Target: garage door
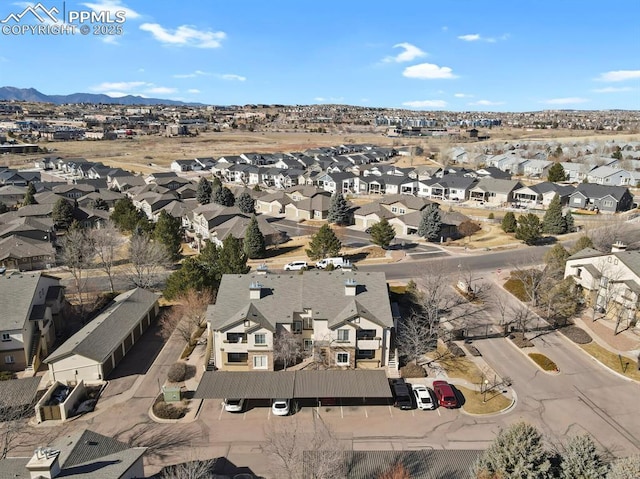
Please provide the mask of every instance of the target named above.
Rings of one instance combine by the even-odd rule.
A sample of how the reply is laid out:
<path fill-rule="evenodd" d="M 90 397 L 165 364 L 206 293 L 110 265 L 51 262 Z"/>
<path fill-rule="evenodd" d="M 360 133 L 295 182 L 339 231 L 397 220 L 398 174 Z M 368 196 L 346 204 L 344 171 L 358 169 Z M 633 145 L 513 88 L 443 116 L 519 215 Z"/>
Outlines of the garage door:
<path fill-rule="evenodd" d="M 114 354 L 115 364 L 117 365 L 123 357 L 124 356 L 121 346 L 120 346 L 115 350 Z"/>
<path fill-rule="evenodd" d="M 139 324 L 133 331 L 134 338 L 134 342 L 137 342 L 141 335 L 140 328 Z"/>
<path fill-rule="evenodd" d="M 103 371 L 103 379 L 107 377 L 109 373 L 113 370 L 112 360 L 110 356 L 105 362 L 102 367 Z"/>
<path fill-rule="evenodd" d="M 124 343 L 125 349 L 125 351 L 129 351 L 131 348 L 133 344 L 133 341 L 131 335 L 128 335 L 125 339 Z"/>

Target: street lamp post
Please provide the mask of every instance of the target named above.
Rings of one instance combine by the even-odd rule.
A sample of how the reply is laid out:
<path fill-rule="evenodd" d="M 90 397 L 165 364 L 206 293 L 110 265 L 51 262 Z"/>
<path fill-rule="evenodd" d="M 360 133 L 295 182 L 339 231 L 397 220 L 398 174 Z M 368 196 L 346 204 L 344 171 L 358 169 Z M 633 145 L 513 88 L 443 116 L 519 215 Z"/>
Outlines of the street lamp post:
<path fill-rule="evenodd" d="M 488 379 L 485 379 L 484 382 L 483 400 L 483 403 L 486 403 L 486 395 L 488 387 L 489 381 Z"/>

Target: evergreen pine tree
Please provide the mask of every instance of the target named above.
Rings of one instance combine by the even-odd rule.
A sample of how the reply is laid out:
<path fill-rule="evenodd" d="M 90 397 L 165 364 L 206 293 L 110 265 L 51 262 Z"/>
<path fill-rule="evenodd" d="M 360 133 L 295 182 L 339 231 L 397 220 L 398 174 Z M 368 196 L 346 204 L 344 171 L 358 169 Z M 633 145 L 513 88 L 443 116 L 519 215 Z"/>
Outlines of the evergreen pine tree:
<path fill-rule="evenodd" d="M 113 212 L 111 213 L 110 218 L 119 229 L 124 232 L 134 232 L 136 229 L 146 231 L 150 231 L 150 226 L 146 215 L 142 212 L 137 210 L 130 198 L 126 197 L 116 201 Z"/>
<path fill-rule="evenodd" d="M 181 220 L 170 215 L 164 210 L 162 210 L 158 218 L 153 234 L 153 239 L 163 245 L 166 249 L 168 256 L 172 261 L 176 261 L 180 258 L 182 237 L 182 229 Z"/>
<path fill-rule="evenodd" d="M 566 225 L 565 220 L 562 214 L 562 207 L 559 195 L 557 193 L 550 203 L 544 216 L 542 222 L 542 233 L 556 235 L 563 234 L 566 232 Z"/>
<path fill-rule="evenodd" d="M 98 197 L 90 202 L 89 205 L 90 208 L 98 210 L 107 211 L 109 210 L 109 206 L 107 202 L 102 198 Z"/>
<path fill-rule="evenodd" d="M 246 230 L 243 244 L 245 253 L 246 253 L 249 259 L 255 259 L 264 258 L 266 251 L 265 239 L 264 236 L 260 230 L 256 216 L 254 215 L 251 219 Z"/>
<path fill-rule="evenodd" d="M 63 198 L 59 198 L 53 207 L 52 214 L 52 218 L 57 229 L 58 228 L 67 229 L 73 221 L 73 215 L 74 209 L 67 199 Z"/>
<path fill-rule="evenodd" d="M 34 187 L 33 183 L 29 183 L 28 187 L 23 200 L 23 204 L 24 206 L 28 205 L 37 204 L 37 202 L 34 196 L 36 192 L 35 185 Z"/>
<path fill-rule="evenodd" d="M 518 218 L 518 225 L 515 236 L 518 239 L 524 241 L 528 245 L 535 245 L 541 238 L 541 224 L 539 219 L 534 213 L 529 213 Z"/>
<path fill-rule="evenodd" d="M 211 203 L 212 191 L 212 185 L 205 177 L 201 177 L 198 183 L 196 194 L 196 199 L 199 204 L 203 205 Z"/>
<path fill-rule="evenodd" d="M 212 187 L 212 191 L 214 191 L 222 187 L 222 183 L 219 177 L 215 176 L 212 179 L 211 185 Z"/>
<path fill-rule="evenodd" d="M 328 212 L 327 221 L 330 223 L 334 223 L 338 225 L 347 225 L 349 222 L 349 207 L 345 198 L 342 193 L 338 192 L 331 198 L 330 206 Z"/>
<path fill-rule="evenodd" d="M 564 168 L 561 163 L 554 163 L 548 170 L 547 178 L 549 182 L 559 182 L 566 181 L 566 174 Z"/>
<path fill-rule="evenodd" d="M 190 289 L 200 291 L 212 287 L 208 281 L 202 264 L 197 257 L 187 257 L 181 264 L 179 269 L 175 271 L 167 278 L 165 288 L 163 294 L 166 299 L 172 300 L 178 297 L 183 293 Z"/>
<path fill-rule="evenodd" d="M 423 237 L 429 241 L 434 241 L 439 238 L 442 225 L 441 215 L 438 204 L 432 203 L 427 206 L 423 211 L 421 220 L 417 232 L 419 236 Z"/>
<path fill-rule="evenodd" d="M 218 272 L 220 276 L 224 274 L 247 274 L 251 268 L 247 266 L 247 256 L 242 247 L 242 242 L 231 235 L 229 235 L 224 239 L 222 248 L 219 250 L 218 265 Z"/>
<path fill-rule="evenodd" d="M 249 193 L 245 191 L 240 194 L 236 199 L 235 204 L 240 210 L 242 212 L 246 214 L 255 214 L 255 202 L 253 198 Z"/>
<path fill-rule="evenodd" d="M 568 443 L 562 456 L 561 469 L 561 479 L 600 479 L 606 477 L 608 470 L 608 466 L 597 451 L 595 444 L 589 435 L 586 434 L 572 437 Z"/>
<path fill-rule="evenodd" d="M 229 188 L 223 186 L 223 187 L 216 189 L 214 192 L 213 198 L 215 203 L 225 206 L 234 206 L 235 202 L 235 198 L 233 194 Z"/>
<path fill-rule="evenodd" d="M 502 230 L 506 233 L 514 233 L 517 228 L 517 221 L 514 213 L 510 211 L 507 211 L 501 223 Z"/>
<path fill-rule="evenodd" d="M 313 234 L 309 243 L 309 247 L 306 251 L 307 256 L 312 260 L 317 260 L 338 255 L 342 245 L 335 233 L 328 224 L 324 224 L 314 236 Z"/>
<path fill-rule="evenodd" d="M 573 216 L 570 211 L 567 211 L 567 212 L 564 217 L 565 231 L 566 233 L 570 233 L 575 231 L 575 224 Z"/>
<path fill-rule="evenodd" d="M 383 218 L 380 222 L 376 223 L 371 227 L 370 231 L 370 235 L 373 243 L 379 246 L 384 249 L 388 247 L 395 237 L 395 231 L 386 218 Z"/>

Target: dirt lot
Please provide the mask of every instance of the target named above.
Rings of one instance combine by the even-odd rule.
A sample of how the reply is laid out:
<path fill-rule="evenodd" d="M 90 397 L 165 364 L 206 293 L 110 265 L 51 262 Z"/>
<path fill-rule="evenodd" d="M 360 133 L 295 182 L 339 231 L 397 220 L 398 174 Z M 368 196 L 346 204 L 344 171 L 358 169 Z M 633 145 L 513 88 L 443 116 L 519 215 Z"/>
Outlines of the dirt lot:
<path fill-rule="evenodd" d="M 157 135 L 139 136 L 134 138 L 109 141 L 79 141 L 57 142 L 42 141 L 39 145 L 43 148 L 47 148 L 50 154 L 65 157 L 84 157 L 90 160 L 97 160 L 109 165 L 146 173 L 157 171 L 168 166 L 172 160 L 199 157 L 216 157 L 251 152 L 288 152 L 323 146 L 357 143 L 367 143 L 383 146 L 420 145 L 426 152 L 438 153 L 458 144 L 478 146 L 476 142 L 458 142 L 442 138 L 397 138 L 385 136 L 382 132 L 338 133 L 260 132 L 225 131 L 227 132 L 205 132 L 195 137 L 176 137 L 170 138 Z M 517 139 L 526 140 L 588 141 L 617 139 L 617 141 L 638 140 L 638 135 L 603 132 L 596 134 L 590 131 L 556 130 L 529 131 L 518 129 L 491 129 L 491 139 L 487 144 Z M 18 166 L 32 166 L 34 160 L 44 155 L 5 155 L 3 163 Z M 429 163 L 425 157 L 406 157 L 399 160 L 399 165 L 408 166 Z"/>

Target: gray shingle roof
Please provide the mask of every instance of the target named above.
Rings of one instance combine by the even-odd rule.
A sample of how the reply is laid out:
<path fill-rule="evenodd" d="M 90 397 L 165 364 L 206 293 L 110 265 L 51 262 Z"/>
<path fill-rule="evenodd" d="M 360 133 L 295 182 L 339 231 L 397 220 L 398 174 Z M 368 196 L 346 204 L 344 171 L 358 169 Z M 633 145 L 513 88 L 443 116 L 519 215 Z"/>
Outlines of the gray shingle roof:
<path fill-rule="evenodd" d="M 367 313 L 362 316 L 384 327 L 393 327 L 385 273 L 341 272 L 308 271 L 303 274 L 272 274 L 259 276 L 254 274 L 240 275 L 224 275 L 218 293 L 216 304 L 208 306 L 207 318 L 214 330 L 221 330 L 247 318 L 247 305 L 252 304 L 269 323 L 274 330 L 277 323 L 292 322 L 294 313 L 312 309 L 315 319 L 329 320 L 329 326 L 344 315 L 344 309 L 355 301 Z M 263 296 L 257 300 L 249 300 L 249 287 L 252 282 L 259 282 L 263 287 Z M 354 296 L 346 296 L 344 282 L 351 277 L 358 283 L 358 294 Z"/>
<path fill-rule="evenodd" d="M 631 270 L 636 274 L 640 276 L 640 251 L 623 251 L 614 253 L 614 256 L 618 258 L 622 262 Z"/>
<path fill-rule="evenodd" d="M 0 381 L 0 409 L 7 407 L 27 406 L 32 404 L 35 400 L 38 387 L 42 378 L 38 376 L 37 377 Z"/>
<path fill-rule="evenodd" d="M 194 397 L 201 399 L 224 398 L 263 399 L 288 398 L 390 398 L 392 393 L 384 370 L 332 370 L 322 371 L 308 370 L 306 371 L 209 371 L 204 373 Z"/>
<path fill-rule="evenodd" d="M 344 477 L 351 479 L 369 479 L 379 477 L 397 464 L 402 464 L 411 479 L 470 479 L 474 477 L 471 472 L 472 466 L 483 451 L 473 450 L 419 450 L 415 451 L 304 451 L 303 456 L 303 479 L 314 479 L 315 464 L 325 463 L 329 457 L 332 461 L 337 454 L 345 468 Z"/>
<path fill-rule="evenodd" d="M 516 180 L 509 180 L 490 178 L 482 178 L 477 185 L 475 185 L 471 190 L 479 190 L 487 192 L 508 193 L 522 186 L 520 182 Z"/>
<path fill-rule="evenodd" d="M 140 288 L 136 288 L 117 296 L 112 303 L 105 308 L 99 315 L 66 341 L 44 360 L 49 363 L 73 354 L 77 354 L 102 363 L 111 355 L 112 351 L 130 335 L 133 328 L 138 324 L 140 320 L 153 306 L 158 299 L 154 293 Z"/>
<path fill-rule="evenodd" d="M 0 331 L 4 331 L 16 329 L 22 329 L 25 322 L 29 316 L 31 303 L 36 293 L 38 284 L 42 275 L 38 272 L 32 273 L 17 273 L 0 276 L 0 312 Z"/>
<path fill-rule="evenodd" d="M 575 193 L 581 193 L 589 198 L 596 199 L 603 198 L 607 196 L 611 196 L 618 201 L 629 191 L 626 187 L 616 186 L 608 186 L 589 183 L 581 183 L 576 187 Z"/>

